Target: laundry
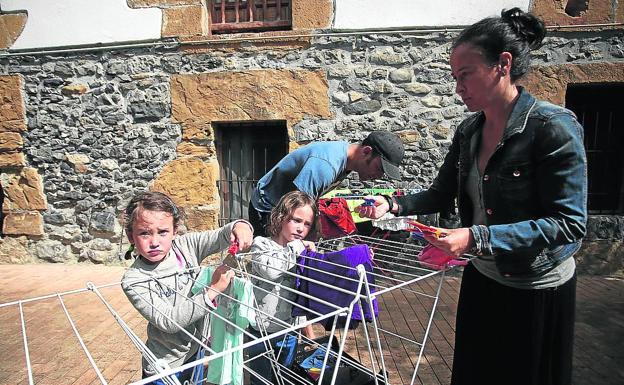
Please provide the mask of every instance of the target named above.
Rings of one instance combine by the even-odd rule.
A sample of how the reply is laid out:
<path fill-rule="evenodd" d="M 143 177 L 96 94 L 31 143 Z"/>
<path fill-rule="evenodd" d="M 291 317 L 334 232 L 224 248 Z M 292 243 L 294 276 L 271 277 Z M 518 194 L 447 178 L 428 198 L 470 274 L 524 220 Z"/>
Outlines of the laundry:
<path fill-rule="evenodd" d="M 434 269 L 439 270 L 443 270 L 448 268 L 452 266 L 465 266 L 469 262 L 465 259 L 459 259 L 454 256 L 449 255 L 442 250 L 437 248 L 430 244 L 429 244 L 423 248 L 417 257 L 423 266 Z"/>
<path fill-rule="evenodd" d="M 329 288 L 336 287 L 355 293 L 358 287 L 359 276 L 356 267 L 361 264 L 367 273 L 366 277 L 372 293 L 374 292 L 375 277 L 372 273 L 373 267 L 370 248 L 365 243 L 346 248 L 342 250 L 323 254 L 309 250 L 302 251 L 297 268 L 297 273 L 304 278 L 299 278 L 297 284 L 298 291 L 341 307 L 348 307 L 354 299 L 355 295 Z M 297 302 L 300 306 L 293 307 L 293 315 L 297 316 L 304 315 L 310 319 L 316 316 L 305 308 L 323 314 L 329 313 L 335 309 L 306 296 L 298 295 Z M 372 299 L 373 309 L 371 309 L 367 301 L 359 301 L 354 307 L 352 317 L 352 324 L 357 326 L 357 321 L 362 321 L 360 306 L 362 307 L 366 321 L 372 321 L 378 314 L 377 299 Z M 332 319 L 327 319 L 324 324 L 326 330 L 330 330 L 332 325 Z M 344 325 L 345 317 L 341 317 L 341 324 Z"/>
<path fill-rule="evenodd" d="M 243 330 L 249 326 L 255 324 L 255 318 L 253 286 L 249 280 L 235 277 L 225 293 L 217 298 L 217 306 L 216 313 L 222 317 L 212 316 L 210 324 L 211 348 L 216 352 L 221 352 L 243 344 Z M 207 382 L 220 385 L 224 384 L 243 385 L 243 350 L 238 350 L 233 353 L 210 361 L 207 373 Z M 195 294 L 211 283 L 213 268 L 204 268 L 192 289 Z M 223 321 L 225 317 L 229 322 Z"/>
<path fill-rule="evenodd" d="M 344 198 L 330 198 L 328 199 L 320 199 L 318 204 L 320 228 L 322 237 L 327 238 L 332 238 L 341 237 L 347 235 L 354 234 L 357 230 L 347 202 Z"/>

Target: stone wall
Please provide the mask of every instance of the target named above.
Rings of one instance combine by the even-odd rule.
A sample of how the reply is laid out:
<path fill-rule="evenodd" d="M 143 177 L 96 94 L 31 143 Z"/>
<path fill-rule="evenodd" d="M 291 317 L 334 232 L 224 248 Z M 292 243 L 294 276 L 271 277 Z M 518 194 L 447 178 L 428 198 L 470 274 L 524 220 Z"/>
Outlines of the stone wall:
<path fill-rule="evenodd" d="M 16 210 L 18 202 L 35 202 L 11 191 L 17 186 L 30 193 L 41 189 L 43 198 L 20 212 L 24 219 L 41 214 L 41 234 L 25 234 L 37 226 L 6 225 L 5 238 L 0 248 L 0 260 L 15 262 L 18 255 L 49 261 L 75 261 L 114 262 L 126 246 L 119 214 L 133 192 L 149 188 L 170 193 L 190 214 L 190 229 L 214 228 L 218 207 L 214 181 L 218 171 L 211 121 L 218 115 L 220 120 L 286 119 L 292 147 L 311 141 L 339 139 L 360 140 L 372 130 L 381 129 L 397 132 L 407 144 L 404 178 L 396 187 L 427 188 L 443 159 L 457 124 L 469 114 L 455 93 L 448 60 L 453 33 L 400 34 L 383 34 L 320 36 L 304 44 L 244 44 L 234 47 L 216 44 L 185 50 L 122 50 L 101 53 L 0 57 L 0 80 L 17 81 L 23 100 L 25 124 L 19 132 L 23 145 L 15 134 L 5 137 L 7 153 L 23 155 L 19 166 L 0 166 L 8 210 Z M 621 31 L 560 33 L 548 38 L 545 46 L 534 54 L 537 67 L 609 65 L 622 66 L 624 35 Z M 616 217 L 597 220 L 588 238 L 609 245 L 612 255 L 602 271 L 621 269 L 622 218 Z M 254 102 L 253 91 L 261 98 L 283 98 L 272 103 Z M 615 73 L 611 81 L 624 82 L 620 72 Z M 358 180 L 347 181 L 353 187 L 363 186 Z M 15 248 L 15 253 L 2 251 L 7 247 Z M 233 102 L 224 104 L 223 95 Z M 231 96 L 239 89 L 239 99 Z"/>

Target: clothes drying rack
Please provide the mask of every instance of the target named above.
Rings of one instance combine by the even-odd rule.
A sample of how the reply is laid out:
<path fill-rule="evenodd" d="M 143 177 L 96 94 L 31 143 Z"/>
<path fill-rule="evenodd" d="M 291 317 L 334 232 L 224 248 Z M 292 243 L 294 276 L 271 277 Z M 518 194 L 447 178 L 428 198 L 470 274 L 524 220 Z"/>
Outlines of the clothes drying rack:
<path fill-rule="evenodd" d="M 223 352 L 214 352 L 206 342 L 208 331 L 200 340 L 188 335 L 207 352 L 205 357 L 177 368 L 162 367 L 157 375 L 134 382 L 134 385 L 144 384 L 161 377 L 166 384 L 181 384 L 172 374 L 177 371 L 203 364 L 209 364 L 213 360 L 258 344 L 265 344 L 266 356 L 272 361 L 275 381 L 278 385 L 329 383 L 334 384 L 341 361 L 369 375 L 374 384 L 414 384 L 415 382 L 446 274 L 452 267 L 433 269 L 423 265 L 415 258 L 423 246 L 414 241 L 401 242 L 352 234 L 346 237 L 320 241 L 317 245 L 318 252 L 329 252 L 364 243 L 373 251 L 374 271 L 367 273 L 361 265 L 356 268 L 358 273 L 357 290 L 349 293 L 354 298 L 349 306 L 341 307 L 326 302 L 333 310 L 325 314 L 319 314 L 295 325 L 284 325 L 282 330 L 272 333 L 261 332 L 261 337 L 257 337 L 244 330 L 240 330 L 248 337 L 247 342 Z M 97 375 L 98 383 L 108 384 L 107 380 L 82 336 L 65 304 L 66 297 L 77 294 L 90 295 L 89 300 L 96 300 L 102 303 L 138 352 L 150 362 L 156 361 L 154 355 L 149 351 L 140 335 L 144 332 L 125 320 L 129 315 L 119 313 L 103 292 L 106 288 L 118 286 L 117 282 L 98 286 L 88 283 L 86 288 L 0 304 L 0 311 L 17 310 L 20 316 L 20 328 L 23 344 L 23 362 L 26 367 L 26 377 L 15 380 L 20 383 L 35 384 L 28 339 L 29 330 L 27 320 L 24 314 L 24 306 L 56 299 L 60 302 L 62 310 L 90 365 Z M 332 369 L 323 367 L 316 382 L 278 363 L 275 359 L 275 354 L 267 343 L 271 339 L 295 333 L 299 336 L 301 345 L 315 346 L 315 341 L 308 340 L 300 333 L 305 326 L 329 320 L 333 326 L 327 335 L 337 337 L 338 345 L 335 350 L 325 350 L 324 364 L 330 359 L 335 361 Z M 362 322 L 355 331 L 349 330 L 349 325 L 356 303 L 363 301 L 372 306 L 373 299 L 379 300 L 379 315 L 371 322 Z M 234 267 L 237 276 L 247 279 L 264 279 L 251 273 L 250 264 L 254 253 L 242 253 L 235 256 L 238 266 Z M 398 322 L 392 318 L 394 312 L 404 310 L 404 306 L 410 308 L 414 318 Z M 388 357 L 400 357 L 407 365 L 390 369 L 387 364 Z M 248 366 L 249 361 L 257 357 L 245 357 L 243 368 L 247 382 L 248 378 L 255 375 Z M 338 317 L 347 315 L 344 327 L 337 327 Z M 374 284 L 368 283 L 367 274 L 374 276 Z M 347 352 L 347 347 L 356 359 L 349 359 Z M 216 312 L 211 312 L 209 316 L 216 317 Z M 286 292 L 294 289 L 283 287 Z M 189 300 L 184 293 L 177 293 Z M 291 270 L 282 274 L 294 274 Z M 151 277 L 155 281 L 161 277 Z M 235 324 L 224 320 L 236 328 Z"/>

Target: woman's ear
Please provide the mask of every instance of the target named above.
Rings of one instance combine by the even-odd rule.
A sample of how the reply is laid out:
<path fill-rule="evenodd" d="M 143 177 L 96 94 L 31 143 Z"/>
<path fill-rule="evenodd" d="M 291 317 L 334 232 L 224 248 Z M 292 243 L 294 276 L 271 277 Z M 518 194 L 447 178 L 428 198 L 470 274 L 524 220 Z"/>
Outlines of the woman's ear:
<path fill-rule="evenodd" d="M 125 232 L 128 239 L 131 245 L 133 245 L 132 232 L 128 230 L 125 231 Z"/>
<path fill-rule="evenodd" d="M 511 53 L 506 51 L 501 53 L 499 57 L 499 61 L 498 65 L 502 76 L 505 76 L 511 72 L 512 66 L 512 61 L 513 57 Z"/>

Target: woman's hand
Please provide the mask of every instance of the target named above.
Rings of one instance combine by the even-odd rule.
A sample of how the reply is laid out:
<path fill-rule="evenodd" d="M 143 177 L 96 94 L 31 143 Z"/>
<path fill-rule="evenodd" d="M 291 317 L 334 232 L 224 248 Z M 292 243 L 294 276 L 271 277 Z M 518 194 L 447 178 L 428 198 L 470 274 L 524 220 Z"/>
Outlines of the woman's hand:
<path fill-rule="evenodd" d="M 386 199 L 382 196 L 376 195 L 378 196 L 366 196 L 364 199 L 372 201 L 374 203 L 371 205 L 362 204 L 354 209 L 361 217 L 366 218 L 378 219 L 388 212 L 390 208 Z"/>
<path fill-rule="evenodd" d="M 233 226 L 232 233 L 230 238 L 231 242 L 238 242 L 239 250 L 243 251 L 247 250 L 251 246 L 253 239 L 253 230 L 250 224 L 243 221 L 239 221 Z"/>
<path fill-rule="evenodd" d="M 468 252 L 473 247 L 474 243 L 473 235 L 469 228 L 449 229 L 442 229 L 440 228 L 442 236 L 437 237 L 431 234 L 425 233 L 423 235 L 424 239 L 436 247 L 455 257 L 459 257 Z"/>
<path fill-rule="evenodd" d="M 226 290 L 234 276 L 234 271 L 225 265 L 221 265 L 216 268 L 212 276 L 211 283 L 208 288 L 208 296 L 211 301 L 219 294 Z"/>

